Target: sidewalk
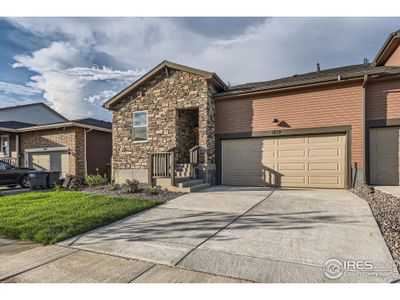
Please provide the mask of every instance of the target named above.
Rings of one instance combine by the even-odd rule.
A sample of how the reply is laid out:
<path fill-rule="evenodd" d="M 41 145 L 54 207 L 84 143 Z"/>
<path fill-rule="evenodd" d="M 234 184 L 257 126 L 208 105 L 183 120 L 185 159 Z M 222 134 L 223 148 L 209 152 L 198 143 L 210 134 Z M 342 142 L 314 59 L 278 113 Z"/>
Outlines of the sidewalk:
<path fill-rule="evenodd" d="M 0 282 L 11 283 L 19 282 L 24 283 L 129 283 L 231 283 L 247 282 L 242 280 L 179 268 L 144 262 L 136 260 L 59 246 L 45 246 L 29 242 L 12 240 L 0 238 Z"/>

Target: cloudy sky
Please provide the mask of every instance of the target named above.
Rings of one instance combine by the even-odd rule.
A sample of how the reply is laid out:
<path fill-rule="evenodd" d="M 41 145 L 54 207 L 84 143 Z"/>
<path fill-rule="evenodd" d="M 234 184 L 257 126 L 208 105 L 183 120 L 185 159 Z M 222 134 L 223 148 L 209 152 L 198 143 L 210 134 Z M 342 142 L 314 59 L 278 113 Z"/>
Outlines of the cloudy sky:
<path fill-rule="evenodd" d="M 315 70 L 316 63 L 320 61 L 321 69 L 361 63 L 364 57 L 372 60 L 390 32 L 400 29 L 400 18 L 10 18 L 0 18 L 0 107 L 43 101 L 70 119 L 92 116 L 110 121 L 110 113 L 100 107 L 102 103 L 165 59 L 216 73 L 226 82 L 233 85 L 246 82 L 267 80 Z"/>

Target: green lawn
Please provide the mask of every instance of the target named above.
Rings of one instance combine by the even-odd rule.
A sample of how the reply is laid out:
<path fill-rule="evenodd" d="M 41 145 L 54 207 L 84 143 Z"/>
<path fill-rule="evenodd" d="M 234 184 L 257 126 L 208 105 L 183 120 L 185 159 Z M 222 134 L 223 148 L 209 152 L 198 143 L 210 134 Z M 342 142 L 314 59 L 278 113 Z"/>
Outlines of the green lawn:
<path fill-rule="evenodd" d="M 105 225 L 148 208 L 156 206 L 159 202 L 153 201 L 147 201 L 124 198 L 88 194 L 77 192 L 60 191 L 58 192 L 33 192 L 22 194 L 0 197 L 0 236 L 34 241 L 42 243 L 51 244 L 90 230 L 100 226 Z"/>

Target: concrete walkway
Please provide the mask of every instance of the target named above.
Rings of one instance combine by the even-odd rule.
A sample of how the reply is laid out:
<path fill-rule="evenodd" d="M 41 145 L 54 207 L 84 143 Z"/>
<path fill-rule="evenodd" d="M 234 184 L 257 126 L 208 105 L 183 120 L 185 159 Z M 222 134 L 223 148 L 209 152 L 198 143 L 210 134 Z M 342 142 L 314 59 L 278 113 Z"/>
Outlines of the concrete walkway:
<path fill-rule="evenodd" d="M 218 186 L 204 191 L 183 196 L 155 208 L 125 219 L 121 221 L 60 243 L 70 249 L 78 249 L 119 256 L 147 262 L 223 276 L 260 282 L 391 282 L 399 277 L 390 254 L 366 202 L 346 190 L 279 189 L 230 187 Z M 326 277 L 323 272 L 323 265 L 327 260 L 332 258 L 349 261 L 368 261 L 373 263 L 373 274 L 351 272 L 333 280 Z"/>
<path fill-rule="evenodd" d="M 397 197 L 400 197 L 400 186 L 373 186 L 375 189 L 381 191 L 385 193 L 390 194 Z"/>

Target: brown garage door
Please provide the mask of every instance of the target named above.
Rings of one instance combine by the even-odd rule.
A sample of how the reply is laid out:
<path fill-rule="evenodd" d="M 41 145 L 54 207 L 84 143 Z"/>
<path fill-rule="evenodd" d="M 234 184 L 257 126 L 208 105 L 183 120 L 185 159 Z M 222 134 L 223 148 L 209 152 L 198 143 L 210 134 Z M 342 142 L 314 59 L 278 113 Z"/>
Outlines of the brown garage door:
<path fill-rule="evenodd" d="M 399 185 L 399 147 L 400 141 L 399 137 L 400 129 L 399 127 L 390 127 L 386 128 L 376 128 L 370 130 L 370 184 L 393 185 Z"/>
<path fill-rule="evenodd" d="M 55 151 L 53 152 L 38 152 L 30 153 L 30 159 L 29 163 L 30 167 L 41 170 L 46 170 L 57 171 L 61 172 L 61 175 L 64 175 L 68 173 L 68 156 L 67 151 Z"/>
<path fill-rule="evenodd" d="M 333 134 L 302 136 L 271 138 L 258 138 L 227 140 L 222 141 L 222 183 L 229 185 L 240 185 L 263 186 L 267 185 L 289 187 L 345 188 L 347 176 L 346 167 L 346 134 Z"/>

